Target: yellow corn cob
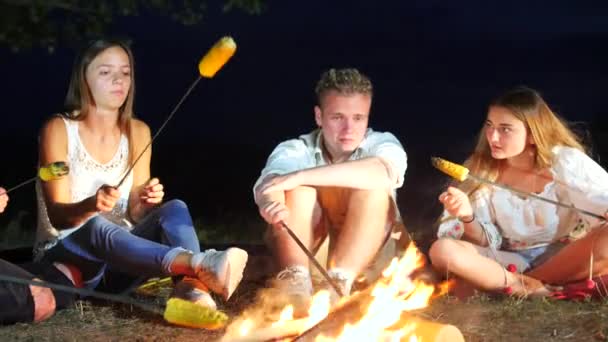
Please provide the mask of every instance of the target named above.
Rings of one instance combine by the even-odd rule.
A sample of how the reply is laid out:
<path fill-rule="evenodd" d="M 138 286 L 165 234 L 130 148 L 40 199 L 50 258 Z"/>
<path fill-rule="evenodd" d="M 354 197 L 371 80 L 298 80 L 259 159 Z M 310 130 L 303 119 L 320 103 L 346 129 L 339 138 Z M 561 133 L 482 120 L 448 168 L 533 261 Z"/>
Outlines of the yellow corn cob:
<path fill-rule="evenodd" d="M 164 319 L 168 322 L 177 325 L 193 328 L 200 328 L 212 330 L 221 328 L 225 326 L 228 320 L 228 316 L 222 312 L 217 310 L 201 306 L 182 299 L 174 298 L 170 298 L 167 302 L 164 314 Z"/>
<path fill-rule="evenodd" d="M 61 178 L 69 173 L 69 168 L 67 164 L 62 161 L 58 161 L 60 162 L 55 162 L 43 167 L 40 167 L 39 172 L 39 176 L 41 180 L 46 181 L 56 180 Z"/>
<path fill-rule="evenodd" d="M 461 182 L 467 179 L 469 172 L 467 168 L 461 165 L 454 163 L 448 161 L 441 158 L 436 157 L 432 157 L 431 159 L 433 166 L 448 175 Z"/>
<path fill-rule="evenodd" d="M 213 46 L 200 61 L 198 67 L 201 76 L 209 78 L 212 78 L 217 72 L 234 54 L 236 50 L 236 44 L 232 37 L 226 36 L 217 41 Z"/>

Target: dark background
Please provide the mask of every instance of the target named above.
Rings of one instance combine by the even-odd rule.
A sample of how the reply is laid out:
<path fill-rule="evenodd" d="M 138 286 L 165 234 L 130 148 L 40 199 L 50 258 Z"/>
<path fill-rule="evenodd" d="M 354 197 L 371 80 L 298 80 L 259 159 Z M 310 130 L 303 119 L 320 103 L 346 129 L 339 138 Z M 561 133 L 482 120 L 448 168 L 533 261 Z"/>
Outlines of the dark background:
<path fill-rule="evenodd" d="M 110 33 L 131 39 L 136 61 L 136 114 L 155 131 L 197 75 L 197 61 L 220 36 L 232 35 L 237 43 L 237 53 L 213 80 L 202 80 L 154 145 L 152 170 L 166 186 L 168 198 L 184 198 L 198 224 L 226 234 L 233 241 L 251 241 L 261 226 L 250 190 L 273 147 L 281 141 L 313 130 L 314 85 L 321 72 L 330 67 L 356 67 L 371 77 L 376 88 L 370 126 L 379 131 L 392 131 L 401 141 L 410 157 L 405 186 L 399 191 L 399 204 L 407 225 L 426 241 L 432 234 L 431 222 L 440 209 L 435 198 L 448 181 L 429 165 L 431 154 L 461 162 L 470 150 L 484 119 L 487 103 L 501 91 L 521 83 L 539 89 L 553 109 L 584 132 L 594 158 L 603 164 L 608 152 L 608 121 L 605 117 L 606 89 L 608 78 L 608 4 L 600 1 L 511 1 L 500 4 L 478 0 L 461 3 L 442 1 L 268 1 L 266 11 L 257 17 L 236 12 L 223 15 L 218 6 L 211 6 L 207 20 L 191 28 L 173 22 L 164 16 L 143 14 L 118 20 L 110 28 Z M 41 49 L 14 53 L 5 48 L 0 49 L 2 117 L 2 169 L 0 183 L 7 188 L 35 174 L 38 129 L 51 114 L 61 110 L 75 50 L 60 45 L 52 55 Z M 0 227 L 16 221 L 21 228 L 32 232 L 35 226 L 35 205 L 33 185 L 12 193 L 10 207 L 0 219 Z"/>

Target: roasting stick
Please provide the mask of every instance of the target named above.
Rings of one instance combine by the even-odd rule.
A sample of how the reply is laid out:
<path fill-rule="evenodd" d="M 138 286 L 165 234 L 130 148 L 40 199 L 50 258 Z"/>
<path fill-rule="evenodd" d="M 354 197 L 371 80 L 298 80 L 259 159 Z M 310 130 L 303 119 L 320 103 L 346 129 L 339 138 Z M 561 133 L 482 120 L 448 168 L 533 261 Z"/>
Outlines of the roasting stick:
<path fill-rule="evenodd" d="M 0 192 L 0 196 L 7 194 L 23 186 L 33 182 L 39 178 L 43 181 L 50 181 L 54 180 L 59 179 L 69 173 L 69 168 L 66 163 L 62 161 L 57 161 L 59 162 L 54 162 L 43 167 L 40 167 L 37 175 L 18 184 L 1 193 Z"/>
<path fill-rule="evenodd" d="M 173 117 L 182 104 L 202 78 L 213 78 L 216 74 L 234 54 L 236 50 L 236 44 L 232 38 L 227 36 L 220 39 L 205 55 L 200 61 L 198 67 L 199 71 L 199 75 L 189 87 L 168 116 L 154 135 L 149 143 L 147 144 L 127 170 L 122 178 L 115 187 L 119 188 L 133 169 L 136 164 Z"/>
<path fill-rule="evenodd" d="M 507 185 L 485 179 L 469 173 L 469 171 L 466 167 L 437 157 L 432 157 L 431 159 L 432 163 L 436 168 L 455 179 L 461 182 L 467 179 L 472 179 L 479 182 L 502 188 L 520 195 L 551 203 L 558 206 L 574 210 L 588 216 L 598 219 L 602 221 L 607 221 L 604 216 L 582 209 L 576 207 L 572 204 L 567 204 L 540 196 L 534 193 L 516 189 Z"/>

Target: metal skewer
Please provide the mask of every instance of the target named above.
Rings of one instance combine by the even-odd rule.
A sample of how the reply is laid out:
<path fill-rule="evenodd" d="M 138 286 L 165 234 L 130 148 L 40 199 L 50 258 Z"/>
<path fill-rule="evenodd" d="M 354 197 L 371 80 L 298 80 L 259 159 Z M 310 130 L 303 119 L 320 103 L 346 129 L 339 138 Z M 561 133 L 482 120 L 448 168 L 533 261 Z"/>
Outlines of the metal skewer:
<path fill-rule="evenodd" d="M 467 177 L 479 182 L 491 185 L 525 196 L 530 197 L 556 205 L 562 207 L 574 210 L 586 215 L 605 221 L 607 220 L 603 215 L 599 215 L 595 213 L 582 209 L 576 207 L 572 204 L 567 204 L 557 201 L 549 199 L 533 193 L 520 190 L 514 188 L 500 183 L 490 181 L 476 176 L 469 173 Z"/>

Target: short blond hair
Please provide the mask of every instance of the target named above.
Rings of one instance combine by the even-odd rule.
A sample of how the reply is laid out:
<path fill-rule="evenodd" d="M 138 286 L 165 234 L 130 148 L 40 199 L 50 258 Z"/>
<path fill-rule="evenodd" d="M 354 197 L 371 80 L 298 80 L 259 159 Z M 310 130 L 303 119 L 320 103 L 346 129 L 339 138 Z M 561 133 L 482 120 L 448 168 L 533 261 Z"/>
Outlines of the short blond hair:
<path fill-rule="evenodd" d="M 320 103 L 323 96 L 328 92 L 332 90 L 344 95 L 359 94 L 364 94 L 372 96 L 373 92 L 373 87 L 370 79 L 355 68 L 336 69 L 332 68 L 322 73 L 321 77 L 317 83 L 315 90 L 317 97 L 317 101 Z"/>

